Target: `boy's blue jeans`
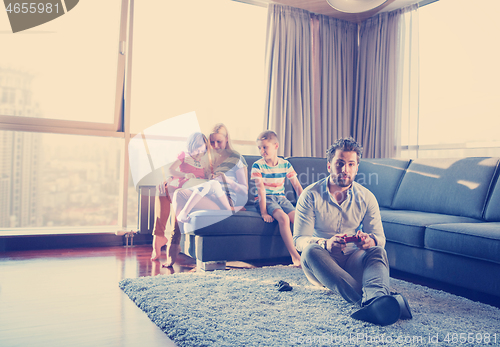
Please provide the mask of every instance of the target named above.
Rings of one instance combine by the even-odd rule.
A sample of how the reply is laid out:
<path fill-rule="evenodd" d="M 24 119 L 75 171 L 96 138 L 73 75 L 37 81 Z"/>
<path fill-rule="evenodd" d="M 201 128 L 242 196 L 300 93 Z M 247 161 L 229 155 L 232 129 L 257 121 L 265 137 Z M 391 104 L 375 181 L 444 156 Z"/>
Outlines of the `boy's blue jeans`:
<path fill-rule="evenodd" d="M 319 286 L 324 286 L 334 291 L 338 291 L 346 301 L 360 304 L 365 303 L 371 299 L 380 296 L 390 294 L 389 273 L 389 265 L 386 252 L 384 248 L 377 246 L 364 250 L 359 249 L 352 253 L 345 255 L 338 249 L 335 249 L 330 253 L 315 242 L 306 246 L 301 255 L 301 259 L 302 267 L 308 280 L 312 283 Z"/>

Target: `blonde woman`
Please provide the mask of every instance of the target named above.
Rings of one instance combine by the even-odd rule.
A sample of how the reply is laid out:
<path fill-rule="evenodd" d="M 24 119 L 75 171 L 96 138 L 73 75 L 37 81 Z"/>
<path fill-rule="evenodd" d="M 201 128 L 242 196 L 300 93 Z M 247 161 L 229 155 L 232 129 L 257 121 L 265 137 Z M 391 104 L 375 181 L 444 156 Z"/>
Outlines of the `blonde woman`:
<path fill-rule="evenodd" d="M 228 199 L 230 206 L 237 210 L 244 206 L 247 200 L 248 188 L 248 184 L 247 180 L 248 174 L 246 161 L 242 156 L 232 149 L 228 130 L 223 123 L 216 124 L 210 134 L 210 144 L 214 152 L 214 159 L 213 172 L 210 178 L 219 182 Z M 171 236 L 171 241 L 167 247 L 167 261 L 164 266 L 169 267 L 174 264 L 180 251 L 180 231 L 178 226 L 177 217 L 181 212 L 193 193 L 193 191 L 186 189 L 180 189 L 175 192 L 173 199 L 173 207 L 170 214 L 166 228 L 166 234 Z M 194 206 L 190 206 L 191 210 L 219 210 L 225 208 L 211 196 L 203 196 L 198 200 Z"/>

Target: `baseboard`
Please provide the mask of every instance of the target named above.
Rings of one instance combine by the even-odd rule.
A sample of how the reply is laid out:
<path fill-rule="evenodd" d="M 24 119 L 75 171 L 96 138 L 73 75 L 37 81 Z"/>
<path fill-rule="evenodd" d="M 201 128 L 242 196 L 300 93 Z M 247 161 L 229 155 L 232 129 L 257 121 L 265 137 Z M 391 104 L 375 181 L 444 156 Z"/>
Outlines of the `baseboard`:
<path fill-rule="evenodd" d="M 110 233 L 99 234 L 95 233 L 93 234 L 79 234 L 37 235 L 15 236 L 6 236 L 0 237 L 0 251 L 4 252 L 11 251 L 34 250 L 85 247 L 108 247 L 126 245 L 126 237 L 117 235 Z M 152 234 L 135 234 L 133 238 L 133 245 L 152 244 Z M 129 239 L 129 246 L 132 242 L 132 239 Z"/>
<path fill-rule="evenodd" d="M 496 296 L 489 294 L 449 284 L 435 280 L 397 270 L 391 269 L 391 277 L 399 279 L 416 284 L 422 285 L 433 289 L 440 290 L 475 301 L 487 304 L 495 307 L 500 308 L 500 296 Z"/>

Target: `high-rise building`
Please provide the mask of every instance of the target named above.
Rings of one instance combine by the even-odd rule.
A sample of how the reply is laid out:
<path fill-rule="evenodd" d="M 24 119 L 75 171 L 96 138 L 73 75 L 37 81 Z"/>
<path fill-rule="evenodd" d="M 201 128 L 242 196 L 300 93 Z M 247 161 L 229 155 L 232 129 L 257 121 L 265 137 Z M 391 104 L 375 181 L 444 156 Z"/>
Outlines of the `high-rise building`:
<path fill-rule="evenodd" d="M 0 227 L 37 227 L 43 225 L 41 207 L 38 202 L 38 196 L 40 192 L 39 178 L 40 156 L 41 151 L 40 147 L 41 135 L 37 133 L 1 130 L 0 136 Z M 40 117 L 40 111 L 38 106 L 32 99 L 31 83 L 34 77 L 29 73 L 13 69 L 0 67 L 0 115 L 23 117 Z"/>

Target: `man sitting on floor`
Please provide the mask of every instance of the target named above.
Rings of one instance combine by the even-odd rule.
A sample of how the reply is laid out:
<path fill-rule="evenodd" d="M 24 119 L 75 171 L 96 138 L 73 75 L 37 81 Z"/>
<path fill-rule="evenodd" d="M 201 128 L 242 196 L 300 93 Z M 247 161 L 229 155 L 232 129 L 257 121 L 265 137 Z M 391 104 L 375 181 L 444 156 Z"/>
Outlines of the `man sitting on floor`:
<path fill-rule="evenodd" d="M 329 176 L 307 187 L 300 196 L 296 208 L 296 215 L 294 227 L 294 242 L 297 249 L 301 253 L 301 265 L 310 283 L 338 291 L 346 301 L 360 305 L 361 309 L 352 314 L 352 318 L 380 325 L 394 324 L 398 320 L 411 318 L 409 306 L 401 294 L 391 294 L 389 290 L 389 266 L 386 252 L 384 248 L 386 240 L 382 225 L 378 203 L 375 197 L 370 191 L 354 181 L 363 149 L 353 138 L 339 139 L 327 152 L 327 165 Z"/>

